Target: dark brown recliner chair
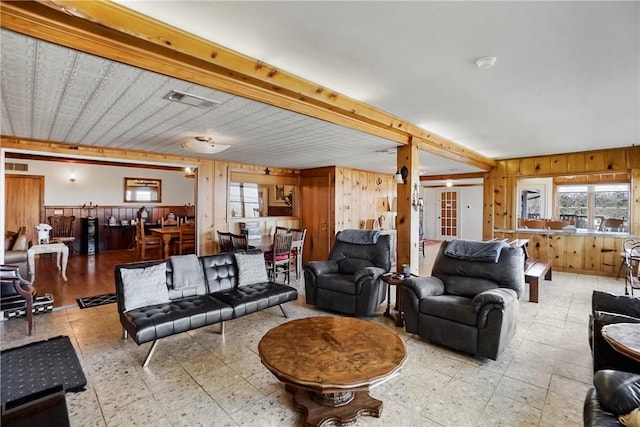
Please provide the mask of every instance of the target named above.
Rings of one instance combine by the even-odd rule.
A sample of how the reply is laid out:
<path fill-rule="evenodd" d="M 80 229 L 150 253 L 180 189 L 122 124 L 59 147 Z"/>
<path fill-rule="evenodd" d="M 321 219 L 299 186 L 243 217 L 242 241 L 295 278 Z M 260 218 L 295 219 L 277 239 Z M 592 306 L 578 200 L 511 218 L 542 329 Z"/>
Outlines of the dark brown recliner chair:
<path fill-rule="evenodd" d="M 330 253 L 328 261 L 311 261 L 305 264 L 304 269 L 306 300 L 307 304 L 313 304 L 319 308 L 360 317 L 373 316 L 385 297 L 386 285 L 379 277 L 391 269 L 390 252 L 390 235 L 382 235 L 376 230 L 346 230 L 336 234 L 336 242 Z"/>
<path fill-rule="evenodd" d="M 402 287 L 402 298 L 405 322 L 407 332 L 417 334 L 426 339 L 461 351 L 494 359 L 504 350 L 514 335 L 519 313 L 519 299 L 524 289 L 524 253 L 521 247 L 511 247 L 501 242 L 479 242 L 458 240 L 453 242 L 443 242 L 435 261 L 431 277 L 419 277 L 404 279 Z M 473 248 L 467 254 L 478 254 L 464 259 L 453 257 L 447 247 L 464 247 Z M 461 250 L 454 256 L 461 256 Z"/>
<path fill-rule="evenodd" d="M 4 263 L 10 265 L 15 265 L 19 267 L 20 275 L 23 277 L 28 277 L 27 251 L 29 246 L 28 237 L 26 233 L 26 227 L 22 226 L 18 232 L 7 231 L 5 232 L 4 259 Z"/>

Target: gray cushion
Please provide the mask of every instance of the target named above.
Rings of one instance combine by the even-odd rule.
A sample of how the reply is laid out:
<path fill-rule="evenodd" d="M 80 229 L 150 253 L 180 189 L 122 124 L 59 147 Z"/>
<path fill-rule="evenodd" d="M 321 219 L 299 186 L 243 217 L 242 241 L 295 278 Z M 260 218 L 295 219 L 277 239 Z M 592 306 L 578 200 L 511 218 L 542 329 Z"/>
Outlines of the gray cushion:
<path fill-rule="evenodd" d="M 448 320 L 473 326 L 477 325 L 477 313 L 471 304 L 471 300 L 465 297 L 449 295 L 443 295 L 439 296 L 427 296 L 420 300 L 419 307 L 420 313 L 426 314 Z"/>
<path fill-rule="evenodd" d="M 448 276 L 445 282 L 446 293 L 471 298 L 485 291 L 498 288 L 498 285 L 493 281 L 485 279 L 473 277 L 455 276 Z"/>
<path fill-rule="evenodd" d="M 160 264 L 138 269 L 122 269 L 121 273 L 123 285 L 123 289 L 125 312 L 142 307 L 166 303 L 170 302 L 168 291 L 166 284 L 166 263 Z"/>
<path fill-rule="evenodd" d="M 367 267 L 372 267 L 374 266 L 369 260 L 356 258 L 344 258 L 337 261 L 339 266 L 340 273 L 350 274 L 354 274 L 359 271 Z"/>
<path fill-rule="evenodd" d="M 194 287 L 204 289 L 205 286 L 204 275 L 202 271 L 202 267 L 198 258 L 195 254 L 189 254 L 187 255 L 180 255 L 170 256 L 170 260 L 173 272 L 173 288 L 177 290 Z"/>
<path fill-rule="evenodd" d="M 261 283 L 268 282 L 268 279 L 263 252 L 257 253 L 234 253 L 238 269 L 239 278 L 238 279 L 238 285 L 243 286 Z"/>

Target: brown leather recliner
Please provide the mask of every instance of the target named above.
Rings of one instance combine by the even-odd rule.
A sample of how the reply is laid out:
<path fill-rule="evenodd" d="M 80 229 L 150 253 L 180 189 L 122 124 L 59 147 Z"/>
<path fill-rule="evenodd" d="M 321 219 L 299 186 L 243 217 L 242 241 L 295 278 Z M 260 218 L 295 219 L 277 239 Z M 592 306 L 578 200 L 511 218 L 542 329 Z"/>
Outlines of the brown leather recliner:
<path fill-rule="evenodd" d="M 4 260 L 4 264 L 19 266 L 20 275 L 25 278 L 28 277 L 27 251 L 29 246 L 28 237 L 26 233 L 26 227 L 21 227 L 18 232 L 6 231 L 5 233 Z"/>

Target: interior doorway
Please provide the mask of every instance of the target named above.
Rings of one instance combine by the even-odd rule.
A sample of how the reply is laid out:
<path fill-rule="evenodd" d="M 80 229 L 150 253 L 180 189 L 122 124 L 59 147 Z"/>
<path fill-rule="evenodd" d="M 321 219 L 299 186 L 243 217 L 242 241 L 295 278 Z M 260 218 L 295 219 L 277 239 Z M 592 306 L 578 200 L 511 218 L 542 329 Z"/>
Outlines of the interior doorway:
<path fill-rule="evenodd" d="M 44 176 L 8 174 L 5 177 L 5 230 L 12 231 L 18 231 L 20 227 L 25 226 L 29 241 L 35 241 L 35 232 L 34 227 L 44 220 Z"/>
<path fill-rule="evenodd" d="M 439 190 L 438 195 L 437 240 L 449 240 L 459 238 L 459 228 L 458 219 L 459 215 L 458 208 L 458 190 L 446 189 L 448 190 Z"/>

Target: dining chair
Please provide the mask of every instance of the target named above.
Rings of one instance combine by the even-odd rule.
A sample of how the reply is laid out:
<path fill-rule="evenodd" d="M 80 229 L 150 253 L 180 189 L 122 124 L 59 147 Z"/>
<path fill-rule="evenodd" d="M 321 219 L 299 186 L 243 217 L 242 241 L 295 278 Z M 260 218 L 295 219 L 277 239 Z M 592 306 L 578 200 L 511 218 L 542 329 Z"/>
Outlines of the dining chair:
<path fill-rule="evenodd" d="M 230 232 L 225 232 L 217 231 L 219 247 L 220 247 L 220 252 L 232 252 L 233 250 L 233 245 Z"/>
<path fill-rule="evenodd" d="M 280 226 L 276 226 L 275 229 L 275 233 L 273 234 L 285 234 L 290 232 L 289 228 Z"/>
<path fill-rule="evenodd" d="M 306 235 L 307 229 L 290 229 L 292 235 L 291 256 L 295 264 L 296 279 L 299 279 L 302 269 L 303 256 L 304 242 Z"/>
<path fill-rule="evenodd" d="M 72 215 L 68 216 L 57 215 L 55 216 L 49 216 L 48 221 L 52 228 L 50 232 L 50 236 L 49 243 L 62 243 L 69 247 L 69 252 L 70 254 L 74 253 L 75 240 L 74 231 L 74 225 L 76 217 Z"/>
<path fill-rule="evenodd" d="M 178 239 L 174 243 L 174 253 L 177 253 L 181 255 L 187 253 L 196 253 L 196 232 L 195 223 L 189 222 L 190 223 L 185 223 L 180 226 L 180 235 Z"/>
<path fill-rule="evenodd" d="M 145 233 L 144 220 L 139 219 L 136 223 L 136 245 L 137 255 L 139 259 L 145 259 L 147 250 L 152 249 L 150 250 L 157 249 L 160 255 L 159 258 L 162 258 L 164 244 L 162 239 L 160 236 L 146 235 Z"/>
<path fill-rule="evenodd" d="M 247 251 L 250 248 L 248 243 L 248 239 L 247 235 L 243 234 L 235 234 L 231 233 L 231 240 L 234 253 L 235 252 Z"/>
<path fill-rule="evenodd" d="M 175 219 L 169 219 L 161 218 L 161 227 L 176 227 L 180 226 L 179 220 Z"/>
<path fill-rule="evenodd" d="M 600 231 L 604 231 L 617 232 L 623 231 L 625 223 L 626 222 L 622 219 L 611 218 L 607 218 L 602 221 L 600 228 Z"/>
<path fill-rule="evenodd" d="M 293 233 L 279 233 L 274 235 L 273 250 L 264 254 L 266 267 L 269 275 L 270 280 L 275 281 L 278 273 L 282 272 L 285 276 L 285 281 L 288 285 L 290 282 L 290 272 L 291 254 L 293 237 Z"/>

